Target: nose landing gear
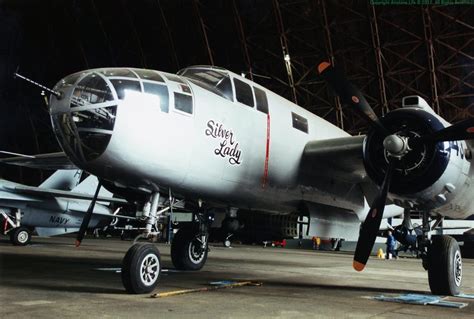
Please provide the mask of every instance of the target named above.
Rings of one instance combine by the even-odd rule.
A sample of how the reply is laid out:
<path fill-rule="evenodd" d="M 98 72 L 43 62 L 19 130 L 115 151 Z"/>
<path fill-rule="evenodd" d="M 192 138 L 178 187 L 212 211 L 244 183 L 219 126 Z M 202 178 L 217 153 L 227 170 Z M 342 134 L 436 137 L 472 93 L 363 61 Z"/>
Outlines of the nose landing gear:
<path fill-rule="evenodd" d="M 204 213 L 202 207 L 202 202 L 200 201 L 199 213 L 193 214 L 193 222 L 185 225 L 180 228 L 174 237 L 171 243 L 171 255 L 172 261 L 176 269 L 183 270 L 198 270 L 202 268 L 207 260 L 208 248 L 209 229 L 214 219 L 213 215 Z M 129 249 L 124 258 L 122 264 L 122 282 L 127 292 L 135 294 L 149 293 L 155 289 L 158 283 L 161 271 L 161 261 L 159 249 L 154 244 L 148 243 L 136 243 Z M 149 238 L 157 236 L 161 233 L 162 225 L 164 219 L 162 215 L 168 208 L 158 210 L 159 198 L 159 192 L 152 194 L 149 202 L 145 206 L 144 213 L 146 225 L 144 233 L 136 238 L 142 237 Z M 170 209 L 172 204 L 173 205 L 170 199 Z"/>

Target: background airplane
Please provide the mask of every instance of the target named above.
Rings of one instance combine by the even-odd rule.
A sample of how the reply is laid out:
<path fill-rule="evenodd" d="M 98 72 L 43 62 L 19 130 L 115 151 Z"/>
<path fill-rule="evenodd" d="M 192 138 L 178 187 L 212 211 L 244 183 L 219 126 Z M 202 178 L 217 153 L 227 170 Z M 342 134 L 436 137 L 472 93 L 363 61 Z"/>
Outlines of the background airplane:
<path fill-rule="evenodd" d="M 40 236 L 51 236 L 75 232 L 79 229 L 85 214 L 88 210 L 98 183 L 97 177 L 89 176 L 79 183 L 82 174 L 82 170 L 58 170 L 36 188 L 0 179 L 0 214 L 2 222 L 2 234 L 10 236 L 11 242 L 15 245 L 27 245 L 31 239 L 31 235 L 34 231 Z M 102 188 L 98 196 L 99 203 L 95 205 L 90 222 L 89 229 L 109 224 L 114 218 L 120 217 L 106 204 L 111 202 L 122 204 L 127 202 L 117 198 L 113 198 L 111 193 Z"/>
<path fill-rule="evenodd" d="M 387 203 L 393 203 L 408 210 L 417 210 L 423 213 L 423 233 L 417 239 L 417 248 L 428 273 L 430 288 L 434 294 L 459 294 L 462 277 L 462 262 L 458 244 L 449 236 L 431 237 L 432 222 L 438 223 L 443 217 L 462 218 L 469 216 L 474 208 L 474 197 L 470 186 L 472 177 L 471 158 L 472 145 L 462 141 L 474 138 L 474 124 L 472 118 L 451 126 L 436 114 L 420 96 L 410 96 L 403 99 L 401 108 L 378 118 L 360 92 L 353 87 L 327 62 L 319 64 L 318 70 L 345 104 L 352 106 L 372 127 L 366 136 L 351 136 L 342 130 L 259 85 L 225 69 L 206 66 L 188 67 L 176 75 L 152 70 L 125 68 L 111 68 L 87 70 L 65 77 L 51 90 L 50 113 L 55 133 L 67 157 L 77 166 L 99 177 L 101 183 L 113 192 L 142 203 L 143 209 L 139 212 L 146 220 L 145 236 L 159 235 L 164 211 L 161 207 L 171 195 L 186 199 L 187 208 L 193 213 L 193 223 L 180 228 L 172 242 L 171 253 L 173 263 L 177 269 L 196 270 L 202 268 L 207 258 L 207 240 L 211 209 L 227 210 L 229 218 L 234 218 L 239 209 L 251 210 L 255 214 L 289 214 L 293 212 L 322 220 L 335 237 L 343 237 L 347 228 L 362 224 L 353 264 L 354 270 L 364 270 L 383 218 L 391 215 L 384 210 Z M 134 293 L 150 292 L 157 285 L 161 267 L 159 251 L 153 244 L 136 244 L 129 249 L 123 261 L 122 278 L 126 291 Z M 82 240 L 88 221 L 85 217 L 78 236 L 78 243 Z M 371 203 L 369 213 L 364 212 L 364 198 Z M 405 225 L 409 225 L 409 214 L 405 214 Z"/>

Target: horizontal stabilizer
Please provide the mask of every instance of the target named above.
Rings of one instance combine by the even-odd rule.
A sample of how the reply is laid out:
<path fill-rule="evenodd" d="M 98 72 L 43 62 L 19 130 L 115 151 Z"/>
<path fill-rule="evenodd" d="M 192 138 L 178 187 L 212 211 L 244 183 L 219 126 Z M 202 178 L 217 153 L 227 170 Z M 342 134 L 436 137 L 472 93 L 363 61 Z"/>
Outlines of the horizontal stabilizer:
<path fill-rule="evenodd" d="M 16 184 L 13 186 L 5 186 L 6 189 L 10 189 L 15 192 L 22 194 L 28 194 L 39 197 L 56 197 L 76 199 L 91 200 L 93 199 L 93 195 L 77 193 L 73 192 L 58 190 L 54 190 L 50 189 L 48 190 L 40 188 L 23 185 Z M 99 196 L 96 201 L 105 202 L 109 202 L 126 204 L 128 202 L 124 199 L 116 198 Z"/>
<path fill-rule="evenodd" d="M 0 163 L 22 166 L 37 169 L 53 170 L 64 169 L 78 169 L 69 159 L 64 152 L 57 152 L 53 153 L 33 155 L 16 154 L 21 156 L 2 158 L 0 159 Z M 13 154 L 15 153 L 0 151 L 0 153 L 7 154 Z"/>

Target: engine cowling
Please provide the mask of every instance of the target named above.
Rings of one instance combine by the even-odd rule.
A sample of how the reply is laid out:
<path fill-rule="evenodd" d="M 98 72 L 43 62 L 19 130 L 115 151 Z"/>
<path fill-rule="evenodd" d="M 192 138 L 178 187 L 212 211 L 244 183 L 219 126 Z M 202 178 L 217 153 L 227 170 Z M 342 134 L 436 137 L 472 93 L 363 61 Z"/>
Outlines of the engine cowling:
<path fill-rule="evenodd" d="M 432 210 L 446 205 L 455 198 L 457 194 L 469 177 L 469 171 L 470 163 L 466 157 L 466 151 L 467 147 L 464 141 L 424 143 L 421 137 L 446 128 L 445 122 L 436 115 L 420 108 L 408 108 L 396 109 L 379 119 L 392 135 L 398 137 L 395 141 L 401 144 L 395 146 L 399 155 L 390 154 L 390 148 L 386 145 L 391 141 L 374 129 L 370 130 L 364 143 L 364 163 L 367 173 L 377 184 L 381 186 L 389 161 L 389 157 L 395 162 L 395 166 L 390 187 L 390 196 L 397 205 L 410 208 L 428 209 Z"/>

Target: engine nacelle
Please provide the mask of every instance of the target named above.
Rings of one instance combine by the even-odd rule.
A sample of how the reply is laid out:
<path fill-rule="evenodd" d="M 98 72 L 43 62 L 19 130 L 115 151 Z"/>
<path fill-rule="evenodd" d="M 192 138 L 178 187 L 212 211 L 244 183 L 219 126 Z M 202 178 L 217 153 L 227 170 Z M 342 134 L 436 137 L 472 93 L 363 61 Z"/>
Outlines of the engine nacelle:
<path fill-rule="evenodd" d="M 439 210 L 444 214 L 444 209 L 461 200 L 460 196 L 466 190 L 466 184 L 470 184 L 470 151 L 464 141 L 459 141 L 428 143 L 422 141 L 421 137 L 440 130 L 449 125 L 426 105 L 420 105 L 420 97 L 407 97 L 403 102 L 417 102 L 419 105 L 411 105 L 391 112 L 380 119 L 383 124 L 391 133 L 401 137 L 407 141 L 408 145 L 405 152 L 398 157 L 391 155 L 383 145 L 385 136 L 381 136 L 375 129 L 370 130 L 364 143 L 364 163 L 367 173 L 377 184 L 381 186 L 388 164 L 390 155 L 395 163 L 395 169 L 390 188 L 390 197 L 396 205 L 408 208 L 415 208 L 423 210 Z M 460 208 L 455 212 L 450 212 L 450 217 L 468 217 L 471 203 L 465 203 L 464 208 Z"/>

